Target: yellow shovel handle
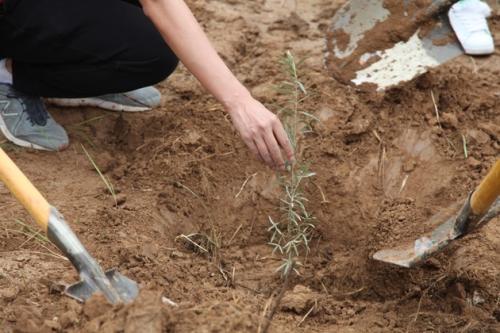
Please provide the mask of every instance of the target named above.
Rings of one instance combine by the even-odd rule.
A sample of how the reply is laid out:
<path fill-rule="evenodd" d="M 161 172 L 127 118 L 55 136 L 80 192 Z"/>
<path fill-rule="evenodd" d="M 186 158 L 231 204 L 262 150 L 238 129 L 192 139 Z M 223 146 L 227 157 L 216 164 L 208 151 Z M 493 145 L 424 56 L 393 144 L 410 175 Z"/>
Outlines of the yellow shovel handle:
<path fill-rule="evenodd" d="M 40 228 L 47 232 L 48 221 L 51 207 L 47 201 L 15 164 L 4 151 L 0 147 L 0 178 L 2 181 L 22 205 L 27 209 L 30 214 L 36 221 Z"/>
<path fill-rule="evenodd" d="M 477 215 L 481 215 L 487 212 L 492 204 L 500 194 L 500 159 L 498 159 L 490 171 L 480 184 L 476 189 L 472 196 L 471 201 L 471 205 L 473 213 Z"/>

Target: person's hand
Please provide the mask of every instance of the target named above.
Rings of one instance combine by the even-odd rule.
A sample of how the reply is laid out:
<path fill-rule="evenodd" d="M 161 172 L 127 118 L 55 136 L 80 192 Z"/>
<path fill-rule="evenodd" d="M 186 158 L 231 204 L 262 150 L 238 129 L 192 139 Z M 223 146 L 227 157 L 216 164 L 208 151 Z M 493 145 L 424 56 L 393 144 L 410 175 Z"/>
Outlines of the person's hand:
<path fill-rule="evenodd" d="M 259 102 L 251 97 L 248 97 L 232 105 L 226 106 L 226 108 L 231 117 L 233 123 L 245 143 L 256 156 L 274 169 L 285 169 L 285 160 L 282 154 L 283 150 L 287 162 L 293 162 L 294 156 L 294 152 L 285 130 L 277 116 L 268 110 Z"/>

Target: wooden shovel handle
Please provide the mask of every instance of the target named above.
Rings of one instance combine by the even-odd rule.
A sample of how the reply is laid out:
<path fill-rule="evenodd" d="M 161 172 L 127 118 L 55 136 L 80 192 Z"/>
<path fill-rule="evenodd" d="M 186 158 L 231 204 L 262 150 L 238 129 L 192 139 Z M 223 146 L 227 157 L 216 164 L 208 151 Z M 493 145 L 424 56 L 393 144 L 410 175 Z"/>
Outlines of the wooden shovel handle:
<path fill-rule="evenodd" d="M 500 159 L 498 159 L 490 171 L 473 193 L 471 200 L 471 207 L 474 214 L 479 215 L 485 214 L 496 199 L 500 194 Z"/>
<path fill-rule="evenodd" d="M 38 224 L 40 228 L 47 232 L 48 221 L 51 207 L 47 201 L 15 164 L 4 151 L 0 147 L 0 178 L 2 181 L 16 198 L 28 211 Z"/>

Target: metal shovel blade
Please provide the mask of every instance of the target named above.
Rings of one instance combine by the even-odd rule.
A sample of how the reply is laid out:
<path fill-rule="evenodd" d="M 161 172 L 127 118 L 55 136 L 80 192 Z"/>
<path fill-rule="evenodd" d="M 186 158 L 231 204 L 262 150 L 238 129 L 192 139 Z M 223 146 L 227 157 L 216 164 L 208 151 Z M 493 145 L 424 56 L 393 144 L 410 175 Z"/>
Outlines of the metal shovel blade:
<path fill-rule="evenodd" d="M 373 255 L 373 259 L 397 265 L 403 267 L 408 268 L 412 267 L 428 258 L 448 245 L 455 237 L 454 233 L 455 229 L 455 218 L 450 218 L 450 219 L 435 229 L 427 235 L 421 237 L 413 242 L 397 248 L 381 250 L 377 252 Z"/>
<path fill-rule="evenodd" d="M 111 286 L 110 287 L 118 294 L 121 301 L 127 303 L 132 301 L 137 297 L 139 290 L 137 283 L 123 275 L 114 269 L 106 271 L 105 275 Z M 64 292 L 67 295 L 81 302 L 83 302 L 89 298 L 94 294 L 103 291 L 96 287 L 96 284 L 90 283 L 84 279 L 80 282 L 73 284 L 67 287 Z"/>
<path fill-rule="evenodd" d="M 452 217 L 429 233 L 410 243 L 396 248 L 380 250 L 373 255 L 373 259 L 407 268 L 413 267 L 424 261 L 428 258 L 442 250 L 453 241 L 462 236 L 485 225 L 494 218 L 500 215 L 500 197 L 491 207 L 487 214 L 485 215 L 472 225 L 473 229 L 459 227 L 463 218 L 467 218 L 469 206 L 467 202 L 462 209 L 459 214 Z"/>
<path fill-rule="evenodd" d="M 121 274 L 114 269 L 104 272 L 96 260 L 92 257 L 66 222 L 61 214 L 53 206 L 50 211 L 47 234 L 49 239 L 60 249 L 71 262 L 78 272 L 80 277 L 80 282 L 69 286 L 65 289 L 65 294 L 79 301 L 83 302 L 96 293 L 102 293 L 109 302 L 113 304 L 130 302 L 138 296 L 139 289 L 137 283 Z"/>
<path fill-rule="evenodd" d="M 338 10 L 333 20 L 333 24 L 328 34 L 327 43 L 326 64 L 332 75 L 340 81 L 358 86 L 362 85 L 382 90 L 401 82 L 410 80 L 432 68 L 440 65 L 462 54 L 462 49 L 455 37 L 446 14 L 438 14 L 451 1 L 435 0 L 427 7 L 419 8 L 416 0 L 401 1 L 401 5 L 409 11 L 391 12 L 385 6 L 386 0 L 352 0 Z"/>

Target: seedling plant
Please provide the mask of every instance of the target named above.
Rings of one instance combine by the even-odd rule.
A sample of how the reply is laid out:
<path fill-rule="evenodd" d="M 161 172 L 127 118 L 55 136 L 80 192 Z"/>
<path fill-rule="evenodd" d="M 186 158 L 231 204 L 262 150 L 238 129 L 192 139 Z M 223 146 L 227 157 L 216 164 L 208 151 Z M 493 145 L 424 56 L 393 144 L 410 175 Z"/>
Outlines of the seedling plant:
<path fill-rule="evenodd" d="M 308 93 L 304 85 L 300 80 L 297 69 L 297 65 L 292 54 L 288 51 L 282 61 L 283 69 L 287 79 L 280 84 L 279 91 L 286 97 L 285 106 L 280 110 L 279 115 L 284 125 L 295 152 L 296 161 L 292 163 L 287 163 L 286 172 L 278 175 L 279 180 L 283 195 L 280 199 L 280 214 L 279 219 L 275 220 L 270 215 L 269 220 L 270 226 L 268 230 L 271 234 L 270 243 L 274 253 L 279 253 L 282 257 L 282 262 L 277 270 L 285 279 L 292 272 L 298 273 L 297 267 L 301 265 L 299 258 L 306 256 L 310 249 L 309 245 L 312 232 L 314 228 L 314 218 L 307 208 L 308 201 L 303 192 L 305 182 L 316 174 L 309 170 L 309 164 L 304 160 L 300 143 L 303 133 L 311 130 L 310 123 L 318 120 L 312 115 L 300 109 Z"/>

